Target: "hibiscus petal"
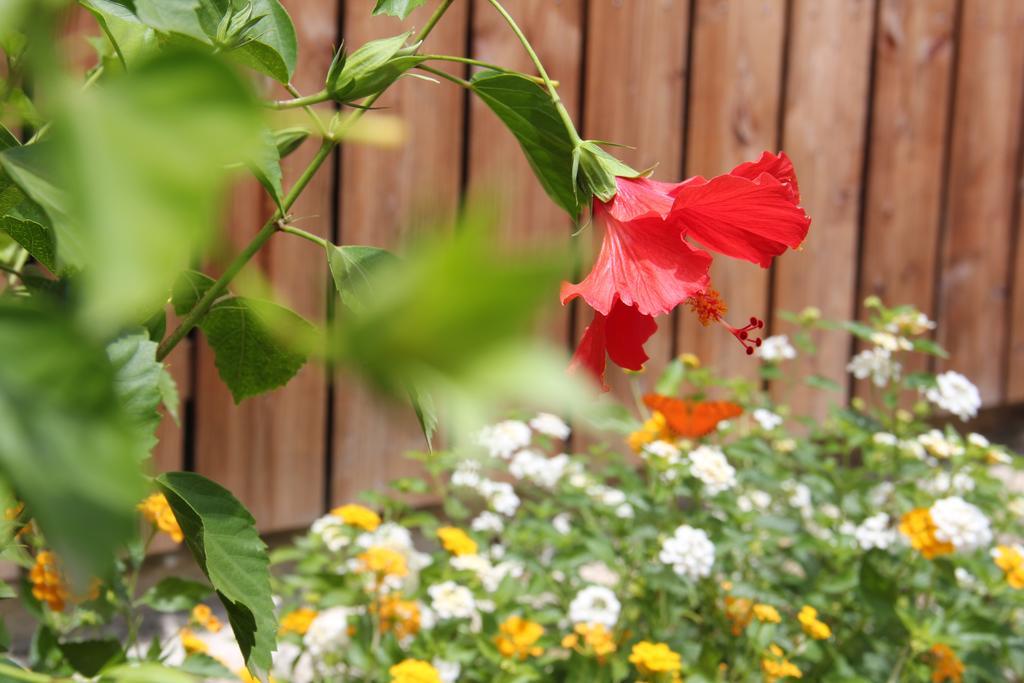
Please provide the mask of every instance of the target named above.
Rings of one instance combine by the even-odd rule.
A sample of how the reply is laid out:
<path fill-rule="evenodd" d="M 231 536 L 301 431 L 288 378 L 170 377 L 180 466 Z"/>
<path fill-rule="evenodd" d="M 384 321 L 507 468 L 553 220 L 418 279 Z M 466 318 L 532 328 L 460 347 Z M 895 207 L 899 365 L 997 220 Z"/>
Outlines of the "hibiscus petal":
<path fill-rule="evenodd" d="M 796 248 L 804 241 L 810 224 L 810 217 L 792 200 L 793 190 L 769 173 L 762 173 L 754 179 L 733 175 L 720 175 L 704 183 L 688 183 L 675 189 L 675 204 L 667 222 L 680 222 L 686 235 L 693 237 L 705 247 L 728 256 L 744 259 L 766 267 L 771 263 L 772 258 L 784 252 L 787 247 Z"/>
<path fill-rule="evenodd" d="M 607 316 L 617 298 L 628 306 L 636 306 L 640 314 L 655 315 L 668 313 L 678 304 L 707 287 L 711 256 L 684 241 L 678 224 L 664 221 L 658 216 L 639 218 L 628 221 L 617 220 L 600 203 L 594 203 L 595 220 L 604 227 L 605 232 L 600 252 L 591 272 L 580 284 L 562 283 L 561 300 L 563 304 L 577 296 L 582 296 L 591 307 Z"/>
<path fill-rule="evenodd" d="M 763 172 L 772 176 L 791 191 L 791 198 L 793 202 L 799 204 L 800 200 L 799 188 L 794 167 L 789 157 L 783 151 L 776 155 L 765 150 L 758 161 L 741 163 L 728 174 L 756 181 Z"/>
<path fill-rule="evenodd" d="M 646 342 L 657 330 L 657 325 L 653 317 L 640 314 L 635 307 L 625 305 L 617 300 L 608 316 L 595 312 L 593 320 L 587 327 L 573 356 L 569 371 L 574 373 L 584 368 L 597 379 L 603 391 L 610 390 L 605 381 L 606 362 L 608 355 L 618 366 L 639 371 L 649 358 L 643 347 Z"/>
<path fill-rule="evenodd" d="M 620 221 L 627 221 L 644 216 L 657 215 L 664 218 L 672 208 L 673 200 L 671 193 L 677 184 L 657 181 L 645 177 L 632 178 L 616 177 L 617 194 L 604 205 L 610 215 Z"/>

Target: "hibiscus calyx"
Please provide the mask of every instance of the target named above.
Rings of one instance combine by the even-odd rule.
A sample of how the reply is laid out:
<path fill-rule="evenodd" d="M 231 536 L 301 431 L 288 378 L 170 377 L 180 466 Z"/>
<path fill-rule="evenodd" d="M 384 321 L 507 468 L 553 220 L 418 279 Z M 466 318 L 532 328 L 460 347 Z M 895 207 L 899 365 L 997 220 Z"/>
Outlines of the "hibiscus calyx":
<path fill-rule="evenodd" d="M 642 174 L 602 149 L 598 141 L 582 140 L 573 149 L 573 165 L 574 183 L 581 188 L 586 198 L 595 197 L 603 202 L 609 202 L 617 193 L 616 177 L 635 178 Z"/>

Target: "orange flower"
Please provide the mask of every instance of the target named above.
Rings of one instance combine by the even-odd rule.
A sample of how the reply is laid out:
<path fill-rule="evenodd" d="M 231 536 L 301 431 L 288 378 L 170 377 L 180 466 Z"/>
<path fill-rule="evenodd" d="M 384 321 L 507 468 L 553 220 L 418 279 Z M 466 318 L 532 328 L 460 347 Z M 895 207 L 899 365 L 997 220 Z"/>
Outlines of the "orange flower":
<path fill-rule="evenodd" d="M 376 530 L 381 525 L 381 518 L 377 513 L 370 509 L 361 505 L 355 504 L 347 504 L 331 510 L 330 514 L 340 519 L 346 524 L 358 527 L 368 532 Z"/>
<path fill-rule="evenodd" d="M 309 627 L 318 614 L 315 610 L 303 607 L 292 611 L 282 617 L 279 630 L 280 634 L 290 633 L 294 633 L 298 635 L 303 635 L 308 631 Z"/>
<path fill-rule="evenodd" d="M 413 600 L 403 600 L 400 595 L 385 596 L 380 602 L 378 611 L 375 606 L 370 609 L 379 612 L 380 624 L 380 629 L 382 633 L 393 632 L 399 640 L 416 635 L 419 631 L 421 626 L 421 612 L 419 604 Z"/>
<path fill-rule="evenodd" d="M 409 572 L 405 556 L 397 551 L 383 546 L 373 546 L 357 556 L 361 571 L 370 572 L 375 574 L 402 577 L 407 576 Z"/>
<path fill-rule="evenodd" d="M 29 575 L 29 580 L 32 585 L 32 594 L 36 599 L 46 603 L 51 610 L 58 612 L 63 611 L 69 595 L 68 587 L 59 568 L 56 555 L 50 551 L 39 551 Z"/>
<path fill-rule="evenodd" d="M 437 530 L 436 534 L 441 541 L 444 548 L 456 556 L 476 555 L 478 548 L 476 542 L 460 529 L 455 527 L 442 527 Z"/>
<path fill-rule="evenodd" d="M 932 683 L 942 683 L 947 680 L 956 683 L 961 683 L 965 669 L 963 664 L 949 646 L 944 644 L 935 644 L 930 651 L 932 658 Z"/>
<path fill-rule="evenodd" d="M 746 598 L 738 598 L 731 596 L 725 596 L 725 614 L 727 618 L 731 623 L 731 632 L 733 636 L 740 636 L 749 624 L 753 617 L 753 601 Z"/>
<path fill-rule="evenodd" d="M 914 548 L 920 551 L 926 559 L 932 559 L 939 556 L 954 552 L 954 547 L 951 543 L 938 540 L 935 535 L 936 526 L 927 508 L 917 508 L 907 513 L 903 516 L 899 525 L 900 532 L 907 537 Z"/>
<path fill-rule="evenodd" d="M 216 633 L 221 630 L 222 625 L 218 618 L 213 614 L 211 608 L 204 604 L 198 604 L 193 607 L 191 614 L 192 620 L 205 628 L 212 633 Z"/>
<path fill-rule="evenodd" d="M 1016 546 L 998 545 L 992 552 L 992 556 L 996 565 L 1005 572 L 1008 584 L 1015 589 L 1019 589 L 1024 588 L 1024 554 L 1020 546 Z"/>
<path fill-rule="evenodd" d="M 544 650 L 540 647 L 535 645 L 544 632 L 544 628 L 538 623 L 523 619 L 518 616 L 512 616 L 499 626 L 500 634 L 493 639 L 500 653 L 507 658 L 516 658 L 524 660 L 531 656 L 539 656 Z"/>
<path fill-rule="evenodd" d="M 138 506 L 144 518 L 155 524 L 158 529 L 168 534 L 175 543 L 180 543 L 183 539 L 183 533 L 164 494 L 155 492 L 142 501 Z"/>

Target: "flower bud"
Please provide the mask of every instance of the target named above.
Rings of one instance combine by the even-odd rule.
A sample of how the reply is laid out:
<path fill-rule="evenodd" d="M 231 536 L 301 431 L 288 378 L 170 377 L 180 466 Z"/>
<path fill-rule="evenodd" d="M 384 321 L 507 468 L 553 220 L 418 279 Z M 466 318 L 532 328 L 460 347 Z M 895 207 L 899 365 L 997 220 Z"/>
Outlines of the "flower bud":
<path fill-rule="evenodd" d="M 574 179 L 584 192 L 586 197 L 594 196 L 604 202 L 610 201 L 617 192 L 616 177 L 637 177 L 641 174 L 605 151 L 594 141 L 579 141 L 573 152 Z"/>
<path fill-rule="evenodd" d="M 405 72 L 423 62 L 424 58 L 415 54 L 420 44 L 404 45 L 411 32 L 396 36 L 367 42 L 349 56 L 341 49 L 336 55 L 328 71 L 326 89 L 331 98 L 342 103 L 351 103 L 381 91 L 390 85 Z"/>

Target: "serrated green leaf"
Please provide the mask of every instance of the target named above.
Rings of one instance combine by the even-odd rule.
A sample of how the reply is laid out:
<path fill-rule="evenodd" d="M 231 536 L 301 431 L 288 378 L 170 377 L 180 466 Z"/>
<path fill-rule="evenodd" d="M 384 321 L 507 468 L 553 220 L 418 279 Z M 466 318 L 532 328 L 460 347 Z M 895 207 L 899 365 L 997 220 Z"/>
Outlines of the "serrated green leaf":
<path fill-rule="evenodd" d="M 278 0 L 252 0 L 253 16 L 263 17 L 249 32 L 253 40 L 237 50 L 229 54 L 248 66 L 269 76 L 282 83 L 288 83 L 295 71 L 298 53 L 296 33 L 290 17 Z"/>
<path fill-rule="evenodd" d="M 185 612 L 190 610 L 197 604 L 211 595 L 215 589 L 208 584 L 184 579 L 177 577 L 168 577 L 163 579 L 144 593 L 138 600 L 139 604 L 145 605 L 159 612 Z"/>
<path fill-rule="evenodd" d="M 171 304 L 178 317 L 186 315 L 211 286 L 215 283 L 214 279 L 198 271 L 187 270 L 182 272 L 176 280 L 172 289 Z"/>
<path fill-rule="evenodd" d="M 167 391 L 166 383 L 174 384 L 163 364 L 156 360 L 157 343 L 150 340 L 147 333 L 135 333 L 123 336 L 108 345 L 106 350 L 115 374 L 115 387 L 123 409 L 139 430 L 140 451 L 138 455 L 140 459 L 146 457 L 157 442 L 154 432 L 162 419 L 158 409 Z"/>
<path fill-rule="evenodd" d="M 9 215 L 0 218 L 0 231 L 6 232 L 13 239 L 17 242 L 35 259 L 53 273 L 60 273 L 57 263 L 57 248 L 52 230 L 48 227 L 34 221 L 21 219 Z"/>
<path fill-rule="evenodd" d="M 333 282 L 344 304 L 352 310 L 360 309 L 370 293 L 371 274 L 378 268 L 397 263 L 396 257 L 387 250 L 369 246 L 348 245 L 340 246 L 329 244 L 326 248 L 327 259 Z"/>
<path fill-rule="evenodd" d="M 277 626 L 271 595 L 269 565 L 266 546 L 260 538 L 253 517 L 231 493 L 217 484 L 195 473 L 175 472 L 159 475 L 157 482 L 165 494 L 185 537 L 185 541 L 197 562 L 211 582 L 228 612 L 229 621 L 247 665 L 256 674 L 268 671 L 271 665 L 271 653 L 275 649 Z"/>
<path fill-rule="evenodd" d="M 425 0 L 377 0 L 372 15 L 387 15 L 396 17 L 404 21 L 409 15 L 413 11 L 424 4 Z"/>
<path fill-rule="evenodd" d="M 574 218 L 580 213 L 580 198 L 575 189 L 573 174 L 573 156 L 574 144 L 549 94 L 535 82 L 521 75 L 492 71 L 482 71 L 473 75 L 471 88 L 505 124 L 517 139 L 535 174 L 549 196 Z"/>
<path fill-rule="evenodd" d="M 113 638 L 62 642 L 57 645 L 68 663 L 79 673 L 87 677 L 95 676 L 108 666 L 124 661 L 125 654 L 118 640 Z"/>
<path fill-rule="evenodd" d="M 110 568 L 121 546 L 137 533 L 135 506 L 147 490 L 135 456 L 140 451 L 138 432 L 122 409 L 115 385 L 115 373 L 105 352 L 73 326 L 64 315 L 24 300 L 0 300 L 0 357 L 14 361 L 0 363 L 0 470 L 30 507 L 47 538 L 73 569 L 101 576 Z"/>
<path fill-rule="evenodd" d="M 215 303 L 199 324 L 215 354 L 215 363 L 221 378 L 229 388 L 236 403 L 248 397 L 269 391 L 288 382 L 306 362 L 306 355 L 285 340 L 300 339 L 315 332 L 315 328 L 300 316 L 289 309 L 267 301 L 238 297 L 228 297 Z"/>

